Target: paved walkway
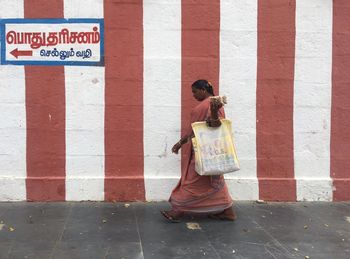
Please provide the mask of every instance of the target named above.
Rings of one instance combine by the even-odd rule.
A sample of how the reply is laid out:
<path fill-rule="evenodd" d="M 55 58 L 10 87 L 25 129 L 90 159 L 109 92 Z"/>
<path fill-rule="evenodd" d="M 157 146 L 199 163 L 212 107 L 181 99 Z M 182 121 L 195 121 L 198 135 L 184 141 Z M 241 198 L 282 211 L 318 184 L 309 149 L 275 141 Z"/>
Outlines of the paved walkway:
<path fill-rule="evenodd" d="M 289 258 L 318 258 L 333 259 L 350 258 L 350 203 L 327 203 L 323 202 L 307 203 L 275 203 L 259 204 L 255 202 L 236 202 L 235 208 L 239 218 L 234 222 L 216 221 L 203 216 L 199 217 L 188 216 L 180 223 L 169 223 L 160 215 L 159 210 L 168 207 L 168 203 L 104 203 L 100 202 L 62 203 L 0 203 L 0 258 L 46 258 L 69 259 L 90 258 L 94 259 L 105 258 L 148 258 L 152 259 L 181 258 L 260 258 L 264 259 Z"/>

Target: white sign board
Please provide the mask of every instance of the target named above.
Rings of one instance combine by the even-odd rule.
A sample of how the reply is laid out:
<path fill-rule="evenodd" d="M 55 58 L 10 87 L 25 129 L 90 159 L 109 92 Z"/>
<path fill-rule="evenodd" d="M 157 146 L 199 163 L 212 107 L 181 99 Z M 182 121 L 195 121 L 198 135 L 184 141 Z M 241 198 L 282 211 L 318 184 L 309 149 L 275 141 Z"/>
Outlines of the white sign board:
<path fill-rule="evenodd" d="M 0 19 L 1 32 L 0 36 L 1 42 L 1 64 L 30 65 L 87 65 L 104 66 L 104 54 L 103 35 L 104 37 L 103 19 Z"/>

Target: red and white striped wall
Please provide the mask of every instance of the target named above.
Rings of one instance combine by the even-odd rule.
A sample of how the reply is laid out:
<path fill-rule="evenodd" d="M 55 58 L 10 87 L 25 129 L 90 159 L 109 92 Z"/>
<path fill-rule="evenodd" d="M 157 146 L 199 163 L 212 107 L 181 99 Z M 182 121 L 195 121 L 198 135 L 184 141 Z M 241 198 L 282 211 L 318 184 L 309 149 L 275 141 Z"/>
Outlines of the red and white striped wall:
<path fill-rule="evenodd" d="M 233 122 L 237 150 L 242 169 L 236 173 L 225 175 L 232 197 L 239 200 L 317 201 L 350 201 L 350 1 L 346 0 L 163 0 L 51 0 L 0 0 L 0 18 L 103 18 L 105 26 L 105 67 L 63 66 L 24 66 L 0 65 L 0 201 L 24 200 L 39 201 L 90 200 L 120 201 L 133 200 L 166 200 L 180 177 L 182 158 L 188 154 L 176 155 L 171 153 L 171 146 L 178 141 L 188 122 L 191 108 L 196 104 L 191 95 L 191 82 L 203 77 L 212 82 L 217 93 L 229 96 L 229 103 L 226 107 L 226 114 Z"/>

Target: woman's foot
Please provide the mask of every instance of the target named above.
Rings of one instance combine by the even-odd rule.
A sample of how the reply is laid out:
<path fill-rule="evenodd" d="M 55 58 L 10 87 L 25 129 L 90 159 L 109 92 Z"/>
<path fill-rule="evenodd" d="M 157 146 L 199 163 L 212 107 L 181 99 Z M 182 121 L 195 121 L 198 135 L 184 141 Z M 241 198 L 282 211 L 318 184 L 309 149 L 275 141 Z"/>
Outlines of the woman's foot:
<path fill-rule="evenodd" d="M 223 211 L 223 212 L 215 214 L 210 214 L 209 217 L 213 219 L 225 220 L 232 221 L 236 220 L 237 218 L 237 217 L 232 207 L 232 206 Z"/>
<path fill-rule="evenodd" d="M 171 210 L 169 211 L 160 211 L 163 216 L 169 221 L 173 223 L 178 223 L 180 222 L 180 218 L 184 215 L 184 213 L 180 211 Z"/>

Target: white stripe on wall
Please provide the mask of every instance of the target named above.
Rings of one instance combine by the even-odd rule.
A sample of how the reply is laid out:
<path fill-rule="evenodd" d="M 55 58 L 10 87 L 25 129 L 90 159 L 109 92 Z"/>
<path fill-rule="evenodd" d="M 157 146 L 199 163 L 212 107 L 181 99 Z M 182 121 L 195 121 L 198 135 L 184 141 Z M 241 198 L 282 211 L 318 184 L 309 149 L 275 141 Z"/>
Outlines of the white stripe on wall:
<path fill-rule="evenodd" d="M 104 16 L 103 1 L 105 0 L 64 0 L 64 14 L 65 18 L 103 18 Z"/>
<path fill-rule="evenodd" d="M 241 167 L 240 171 L 225 176 L 227 184 L 234 199 L 247 200 L 258 199 L 259 195 L 257 174 L 256 149 L 256 84 L 257 62 L 257 0 L 251 0 L 243 1 L 239 0 L 221 0 L 220 39 L 220 94 L 228 96 L 228 103 L 225 107 L 226 117 L 232 120 L 237 153 Z"/>
<path fill-rule="evenodd" d="M 163 2 L 159 1 L 143 0 L 144 14 L 144 128 L 144 170 L 146 194 L 146 200 L 163 200 L 169 197 L 171 190 L 176 184 L 181 174 L 180 163 L 180 155 L 175 155 L 171 153 L 171 147 L 180 139 L 181 115 L 181 0 L 167 1 Z"/>
<path fill-rule="evenodd" d="M 105 83 L 104 78 L 104 67 L 65 66 L 65 73 L 66 99 L 66 200 L 104 200 L 104 94 Z M 64 14 L 65 18 L 103 18 L 103 0 L 64 0 Z"/>
<path fill-rule="evenodd" d="M 295 66 L 294 101 L 294 147 L 295 169 L 295 177 L 297 181 L 297 200 L 332 200 L 332 190 L 330 174 L 330 123 L 331 89 L 332 51 L 332 0 L 298 0 L 296 3 L 296 43 Z"/>
<path fill-rule="evenodd" d="M 0 200 L 5 201 L 26 200 L 26 187 L 25 183 L 26 175 L 26 122 L 25 99 L 25 89 L 24 66 L 10 66 L 0 65 Z M 23 0 L 16 0 L 12 1 L 0 0 L 0 18 L 24 18 L 24 5 Z"/>

